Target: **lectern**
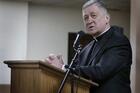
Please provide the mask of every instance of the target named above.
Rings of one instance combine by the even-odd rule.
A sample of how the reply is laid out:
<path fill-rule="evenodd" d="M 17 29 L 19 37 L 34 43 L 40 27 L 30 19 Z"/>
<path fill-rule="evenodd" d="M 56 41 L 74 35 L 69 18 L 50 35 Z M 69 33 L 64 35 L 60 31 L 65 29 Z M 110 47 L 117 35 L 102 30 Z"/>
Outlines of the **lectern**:
<path fill-rule="evenodd" d="M 11 69 L 11 93 L 57 93 L 58 87 L 59 89 L 60 84 L 63 79 L 65 72 L 62 70 L 54 67 L 50 65 L 49 64 L 39 60 L 12 60 L 8 61 L 4 61 L 5 64 L 9 64 L 8 65 Z M 87 80 L 83 78 L 80 78 L 80 79 L 75 75 L 70 75 L 67 80 L 65 85 L 62 91 L 62 93 L 89 93 L 89 89 L 91 85 L 94 86 L 98 86 L 98 84 L 91 81 Z"/>

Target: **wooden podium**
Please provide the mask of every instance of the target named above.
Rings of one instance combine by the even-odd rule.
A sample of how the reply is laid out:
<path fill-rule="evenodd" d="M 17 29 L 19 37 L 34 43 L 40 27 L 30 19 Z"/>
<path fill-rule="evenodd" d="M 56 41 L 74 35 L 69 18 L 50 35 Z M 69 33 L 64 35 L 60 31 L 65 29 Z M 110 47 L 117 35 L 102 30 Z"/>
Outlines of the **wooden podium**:
<path fill-rule="evenodd" d="M 8 65 L 11 69 L 11 93 L 57 93 L 58 89 L 65 74 L 65 72 L 60 69 L 54 67 L 42 61 L 36 60 L 14 60 L 12 61 L 4 61 L 5 64 L 9 64 Z M 70 75 L 63 89 L 62 93 L 89 93 L 89 89 L 91 85 L 93 86 L 97 86 L 99 85 L 95 83 L 90 81 L 83 78 L 78 79 L 77 76 L 74 76 Z M 74 89 L 73 90 L 73 91 L 70 90 Z"/>

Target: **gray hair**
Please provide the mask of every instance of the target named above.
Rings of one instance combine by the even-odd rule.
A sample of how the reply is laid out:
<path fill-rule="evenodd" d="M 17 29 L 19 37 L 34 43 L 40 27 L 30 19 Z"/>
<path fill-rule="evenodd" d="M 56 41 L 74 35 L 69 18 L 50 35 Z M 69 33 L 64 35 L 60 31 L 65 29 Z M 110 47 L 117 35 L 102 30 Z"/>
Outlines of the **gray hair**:
<path fill-rule="evenodd" d="M 82 9 L 84 9 L 91 5 L 95 4 L 99 7 L 103 9 L 105 13 L 109 15 L 108 10 L 107 12 L 107 8 L 104 2 L 100 0 L 91 0 L 87 1 L 83 6 Z"/>

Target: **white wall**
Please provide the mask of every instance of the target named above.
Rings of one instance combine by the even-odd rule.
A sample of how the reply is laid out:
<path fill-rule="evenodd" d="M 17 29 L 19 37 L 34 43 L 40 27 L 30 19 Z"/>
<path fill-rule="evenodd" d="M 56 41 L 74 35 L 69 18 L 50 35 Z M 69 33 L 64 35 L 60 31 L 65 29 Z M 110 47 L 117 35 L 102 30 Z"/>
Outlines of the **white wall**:
<path fill-rule="evenodd" d="M 139 23 L 140 15 L 140 0 L 131 0 L 131 12 L 132 10 L 131 15 L 131 35 L 130 33 L 131 37 L 131 40 L 133 52 L 133 59 L 132 72 L 131 79 L 133 80 L 131 84 L 132 84 L 132 90 L 133 88 L 132 92 L 135 93 L 140 93 L 140 73 L 139 75 L 140 69 L 140 21 Z"/>
<path fill-rule="evenodd" d="M 65 62 L 67 62 L 67 58 L 68 38 L 68 32 L 76 32 L 82 29 L 83 29 L 81 13 L 82 12 L 78 10 L 80 9 L 75 9 L 59 7 L 54 7 L 34 5 L 30 5 L 29 10 L 29 21 L 28 40 L 28 51 L 27 55 L 28 59 L 43 59 L 49 55 L 51 53 L 59 54 L 59 53 L 63 55 L 64 57 Z"/>
<path fill-rule="evenodd" d="M 131 69 L 131 81 L 132 93 L 138 93 L 140 92 L 136 91 L 136 60 L 137 56 L 136 58 L 137 54 L 136 55 L 137 51 L 136 53 L 137 49 L 137 42 L 136 42 L 138 37 L 137 36 L 137 31 L 138 33 L 139 29 L 137 29 L 137 21 L 140 21 L 138 19 L 140 18 L 136 16 L 138 15 L 135 14 L 137 14 L 139 10 L 137 6 L 139 6 L 140 4 L 139 4 L 136 2 L 140 0 L 132 0 L 134 1 L 131 0 L 131 12 L 132 10 L 131 15 L 131 22 L 130 35 L 131 39 L 130 37 L 132 47 L 133 57 L 132 63 L 133 62 Z"/>
<path fill-rule="evenodd" d="M 19 59 L 24 59 L 26 58 L 27 34 L 27 23 L 28 7 L 27 3 L 20 3 L 14 2 L 0 1 L 0 84 L 10 84 L 10 70 L 7 65 L 6 66 L 3 62 L 4 60 Z"/>

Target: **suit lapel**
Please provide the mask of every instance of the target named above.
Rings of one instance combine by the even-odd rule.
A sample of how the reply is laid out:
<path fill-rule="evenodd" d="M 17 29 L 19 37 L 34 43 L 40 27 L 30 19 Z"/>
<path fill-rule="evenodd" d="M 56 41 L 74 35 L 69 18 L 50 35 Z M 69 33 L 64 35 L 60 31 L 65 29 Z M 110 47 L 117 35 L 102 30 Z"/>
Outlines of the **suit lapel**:
<path fill-rule="evenodd" d="M 80 59 L 81 60 L 80 65 L 84 66 L 86 63 L 87 57 L 91 50 L 92 46 L 95 42 L 95 40 L 92 40 L 94 41 L 90 41 L 92 42 L 88 44 L 83 50 L 82 52 L 81 50 L 81 54 Z"/>
<path fill-rule="evenodd" d="M 89 61 L 88 65 L 95 64 L 95 61 L 93 64 L 93 61 L 100 52 L 101 51 L 106 47 L 104 47 L 107 43 L 107 42 L 112 35 L 112 31 L 109 30 L 108 34 L 107 32 L 106 35 L 103 36 L 100 41 L 97 42 L 93 51 L 91 55 L 91 57 Z"/>

